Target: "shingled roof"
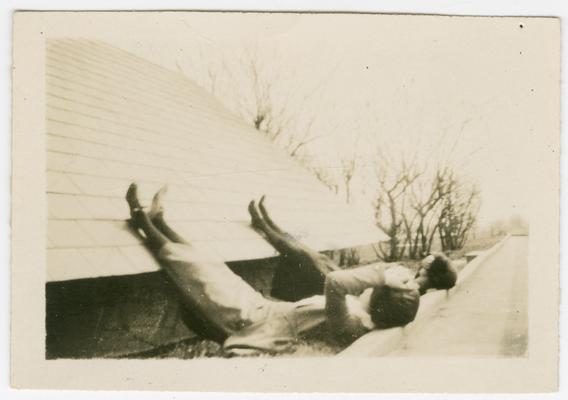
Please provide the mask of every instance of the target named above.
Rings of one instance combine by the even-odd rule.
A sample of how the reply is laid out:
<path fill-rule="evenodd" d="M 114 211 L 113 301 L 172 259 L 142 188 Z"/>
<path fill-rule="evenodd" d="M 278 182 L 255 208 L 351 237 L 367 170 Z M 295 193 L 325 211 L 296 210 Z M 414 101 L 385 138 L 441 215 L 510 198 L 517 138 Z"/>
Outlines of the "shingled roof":
<path fill-rule="evenodd" d="M 335 249 L 376 242 L 386 237 L 368 218 L 349 208 L 322 186 L 314 177 L 261 135 L 223 107 L 219 101 L 181 74 L 167 70 L 108 44 L 86 40 L 52 40 L 47 43 L 46 64 L 46 102 L 48 227 L 47 272 L 49 281 L 133 274 L 159 270 L 159 265 L 127 225 L 128 209 L 123 197 L 130 182 L 139 182 L 142 199 L 148 204 L 153 192 L 166 183 L 170 186 L 166 216 L 174 227 L 195 244 L 215 251 L 226 261 L 271 257 L 277 254 L 250 226 L 246 207 L 249 200 L 267 194 L 267 204 L 275 220 L 300 239 L 319 250 Z"/>

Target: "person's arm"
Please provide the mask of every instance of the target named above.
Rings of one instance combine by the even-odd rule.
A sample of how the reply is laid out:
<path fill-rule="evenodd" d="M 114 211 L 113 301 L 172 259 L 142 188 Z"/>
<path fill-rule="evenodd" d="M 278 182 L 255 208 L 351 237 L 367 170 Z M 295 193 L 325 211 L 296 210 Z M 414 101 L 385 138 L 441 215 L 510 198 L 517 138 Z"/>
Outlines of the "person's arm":
<path fill-rule="evenodd" d="M 350 315 L 346 299 L 346 295 L 351 295 L 358 296 L 367 288 L 379 286 L 384 284 L 384 266 L 380 265 L 370 265 L 348 270 L 335 271 L 328 274 L 325 281 L 326 313 L 329 328 L 333 336 L 339 341 L 349 343 L 356 339 L 368 331 L 367 327 L 363 326 L 359 318 L 354 316 Z"/>

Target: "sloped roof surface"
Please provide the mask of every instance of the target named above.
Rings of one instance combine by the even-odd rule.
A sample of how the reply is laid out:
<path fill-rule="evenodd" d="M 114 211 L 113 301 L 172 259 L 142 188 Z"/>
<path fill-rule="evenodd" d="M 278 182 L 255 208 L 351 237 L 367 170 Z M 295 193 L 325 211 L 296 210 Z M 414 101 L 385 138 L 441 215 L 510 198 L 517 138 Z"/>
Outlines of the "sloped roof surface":
<path fill-rule="evenodd" d="M 153 193 L 164 184 L 169 184 L 166 217 L 179 232 L 197 245 L 210 248 L 226 261 L 269 257 L 277 254 L 249 225 L 247 205 L 250 200 L 266 193 L 268 206 L 275 220 L 297 237 L 319 250 L 341 248 L 383 240 L 384 236 L 370 221 L 344 205 L 307 172 L 256 131 L 225 109 L 216 99 L 182 75 L 167 70 L 107 44 L 83 40 L 54 40 L 47 43 L 46 71 L 47 194 L 48 198 L 48 279 L 52 281 L 147 272 L 159 269 L 156 262 L 127 224 L 128 208 L 123 196 L 131 181 L 139 182 L 142 199 L 148 204 Z"/>

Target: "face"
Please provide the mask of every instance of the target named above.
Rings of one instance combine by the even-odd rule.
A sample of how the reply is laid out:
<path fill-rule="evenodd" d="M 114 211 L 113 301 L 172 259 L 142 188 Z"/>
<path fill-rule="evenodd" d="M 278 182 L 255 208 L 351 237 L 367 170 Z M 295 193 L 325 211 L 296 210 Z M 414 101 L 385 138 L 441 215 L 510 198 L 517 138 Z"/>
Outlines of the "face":
<path fill-rule="evenodd" d="M 418 286 L 414 280 L 411 273 L 407 268 L 400 266 L 395 266 L 390 268 L 385 271 L 385 284 L 390 287 L 409 288 L 416 289 Z"/>
<path fill-rule="evenodd" d="M 430 268 L 435 258 L 433 255 L 428 255 L 428 256 L 421 260 L 419 266 L 419 268 L 417 272 L 415 277 L 417 278 L 422 277 L 427 277 L 428 271 Z"/>

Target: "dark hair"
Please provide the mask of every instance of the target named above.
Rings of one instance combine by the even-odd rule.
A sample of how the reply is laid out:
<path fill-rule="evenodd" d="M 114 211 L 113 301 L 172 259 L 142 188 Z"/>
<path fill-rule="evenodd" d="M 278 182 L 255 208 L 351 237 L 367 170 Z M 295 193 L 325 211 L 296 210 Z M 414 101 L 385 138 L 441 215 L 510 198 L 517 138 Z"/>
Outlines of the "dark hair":
<path fill-rule="evenodd" d="M 432 263 L 428 271 L 428 278 L 433 288 L 438 289 L 449 289 L 453 287 L 457 280 L 457 271 L 453 266 L 450 259 L 443 254 L 436 254 Z"/>
<path fill-rule="evenodd" d="M 370 300 L 370 312 L 371 318 L 376 327 L 381 329 L 394 327 L 403 326 L 414 320 L 419 307 L 420 295 L 417 289 L 383 286 L 374 287 Z"/>

